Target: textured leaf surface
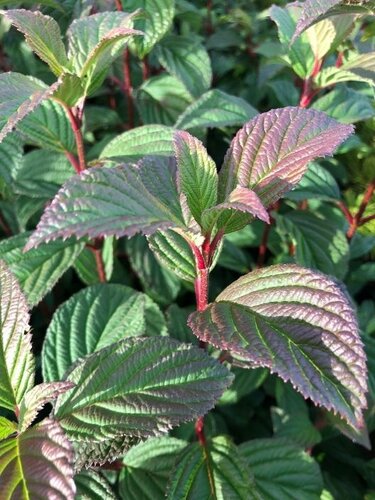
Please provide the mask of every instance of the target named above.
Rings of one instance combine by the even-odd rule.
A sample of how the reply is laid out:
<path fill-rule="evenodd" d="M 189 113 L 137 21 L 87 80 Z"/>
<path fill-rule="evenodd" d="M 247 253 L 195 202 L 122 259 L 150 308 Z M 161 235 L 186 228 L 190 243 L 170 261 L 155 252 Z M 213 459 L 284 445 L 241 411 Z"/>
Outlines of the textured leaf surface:
<path fill-rule="evenodd" d="M 161 65 L 171 74 L 179 79 L 186 88 L 194 97 L 198 97 L 210 88 L 212 77 L 212 72 L 210 59 L 206 50 L 198 40 L 192 37 L 170 35 L 163 40 L 156 48 L 156 54 Z"/>
<path fill-rule="evenodd" d="M 369 119 L 375 115 L 375 111 L 370 99 L 364 95 L 352 89 L 341 86 L 339 86 L 327 94 L 314 101 L 313 108 L 324 112 L 333 118 L 336 119 L 342 123 L 354 123 L 358 121 Z"/>
<path fill-rule="evenodd" d="M 190 444 L 178 457 L 175 467 L 170 476 L 167 498 L 171 500 L 176 500 L 190 498 L 214 498 L 218 500 L 225 500 L 230 498 L 247 500 L 260 498 L 252 481 L 250 470 L 239 453 L 237 447 L 227 438 L 220 436 L 208 442 L 206 447 L 202 447 L 199 443 Z"/>
<path fill-rule="evenodd" d="M 174 143 L 179 179 L 179 188 L 186 197 L 187 203 L 193 216 L 198 223 L 201 223 L 201 217 L 204 210 L 215 205 L 217 198 L 218 177 L 215 163 L 208 154 L 206 149 L 201 141 L 190 135 L 189 133 L 180 131 L 175 133 L 174 138 Z"/>
<path fill-rule="evenodd" d="M 32 250 L 26 253 L 23 250 L 30 233 L 22 233 L 2 241 L 0 244 L 0 258 L 5 261 L 18 280 L 29 304 L 36 305 L 56 283 L 64 273 L 73 263 L 83 249 L 84 244 L 73 240 L 53 242 L 48 244 L 42 244 L 38 250 Z"/>
<path fill-rule="evenodd" d="M 9 420 L 2 416 L 0 416 L 0 442 L 4 439 L 17 432 L 17 424 L 14 422 Z"/>
<path fill-rule="evenodd" d="M 0 144 L 0 184 L 1 192 L 5 193 L 10 190 L 12 190 L 12 184 L 19 168 L 21 167 L 23 154 L 23 146 L 18 134 L 11 134 L 4 139 Z"/>
<path fill-rule="evenodd" d="M 168 480 L 179 453 L 187 446 L 187 442 L 171 437 L 161 437 L 159 438 L 151 438 L 131 448 L 126 454 L 123 460 L 125 466 L 120 475 L 119 487 L 121 496 L 130 500 L 163 500 L 165 496 Z"/>
<path fill-rule="evenodd" d="M 173 156 L 173 128 L 160 125 L 144 125 L 119 135 L 109 142 L 100 154 L 100 158 L 113 158 L 120 161 L 138 160 L 147 155 L 158 156 Z"/>
<path fill-rule="evenodd" d="M 336 200 L 340 198 L 340 189 L 335 179 L 330 172 L 318 163 L 312 162 L 296 188 L 287 195 L 288 198 L 294 200 L 299 201 L 307 199 Z"/>
<path fill-rule="evenodd" d="M 213 89 L 204 94 L 192 104 L 186 108 L 183 114 L 180 115 L 175 125 L 176 128 L 187 130 L 198 127 L 209 127 L 238 126 L 245 124 L 244 123 L 258 114 L 257 110 L 254 108 L 243 99 L 228 94 L 218 89 Z"/>
<path fill-rule="evenodd" d="M 76 485 L 77 491 L 75 500 L 115 500 L 117 498 L 112 490 L 110 485 L 106 479 L 98 472 L 91 470 L 85 470 L 74 476 L 74 480 Z"/>
<path fill-rule="evenodd" d="M 366 407 L 366 369 L 365 356 L 359 335 L 355 315 L 346 293 L 332 280 L 316 272 L 293 265 L 281 265 L 255 271 L 244 276 L 226 288 L 204 312 L 191 314 L 189 323 L 198 338 L 240 356 L 244 366 L 254 367 L 261 366 L 268 367 L 286 381 L 290 380 L 296 389 L 315 403 L 335 411 L 354 426 L 363 427 L 362 409 Z"/>
<path fill-rule="evenodd" d="M 272 204 L 285 193 L 293 188 L 300 180 L 307 168 L 308 162 L 318 157 L 332 154 L 337 146 L 353 132 L 353 126 L 339 124 L 321 112 L 299 108 L 288 107 L 261 114 L 246 124 L 237 134 L 233 140 L 225 158 L 224 163 L 219 175 L 219 201 L 224 201 L 229 194 L 239 185 L 254 190 L 265 206 Z"/>
<path fill-rule="evenodd" d="M 15 9 L 1 12 L 18 30 L 24 34 L 27 42 L 30 47 L 41 59 L 47 63 L 52 71 L 58 76 L 69 66 L 64 45 L 62 41 L 60 29 L 58 24 L 52 17 L 44 15 L 38 11 L 34 12 L 29 10 L 19 9 Z"/>
<path fill-rule="evenodd" d="M 64 381 L 65 382 L 43 383 L 37 385 L 27 392 L 20 403 L 18 420 L 19 424 L 18 428 L 19 432 L 24 432 L 32 424 L 40 410 L 49 402 L 57 398 L 59 394 L 62 394 L 75 385 L 70 382 Z"/>
<path fill-rule="evenodd" d="M 178 423 L 196 418 L 210 410 L 231 380 L 231 376 L 227 369 L 198 348 L 164 337 L 126 339 L 115 343 L 88 357 L 76 365 L 67 379 L 77 384 L 75 388 L 58 398 L 55 410 L 55 414 L 75 447 L 79 455 L 78 464 L 85 462 L 100 462 L 111 459 L 125 450 L 130 437 L 146 437 L 163 433 Z"/>
<path fill-rule="evenodd" d="M 166 332 L 165 322 L 161 312 L 155 303 L 146 295 L 119 284 L 99 284 L 84 289 L 73 296 L 56 310 L 48 328 L 46 337 L 43 345 L 42 358 L 43 378 L 48 381 L 61 380 L 70 366 L 79 359 L 125 337 L 144 335 L 160 335 Z"/>
<path fill-rule="evenodd" d="M 57 82 L 48 88 L 43 82 L 32 77 L 26 76 L 19 73 L 10 72 L 1 74 L 0 77 L 0 139 L 1 142 L 7 134 L 11 132 L 16 125 L 20 121 L 28 114 L 32 111 L 44 100 L 51 96 L 57 89 L 61 82 Z"/>
<path fill-rule="evenodd" d="M 301 500 L 315 500 L 319 498 L 323 487 L 323 483 L 319 467 L 315 460 L 297 446 L 284 439 L 271 438 L 273 439 L 256 439 L 240 445 L 238 450 L 245 459 L 255 479 L 256 486 L 263 498 L 271 500 Z"/>
<path fill-rule="evenodd" d="M 0 405 L 12 411 L 20 402 L 27 391 L 33 386 L 34 378 L 34 360 L 31 351 L 31 342 L 29 330 L 29 318 L 28 309 L 25 298 L 16 279 L 2 260 L 0 262 L 0 324 L 1 328 L 0 339 Z"/>
<path fill-rule="evenodd" d="M 36 230 L 31 237 L 27 245 L 28 249 L 37 246 L 41 243 L 61 237 L 65 238 L 74 235 L 79 238 L 87 235 L 91 238 L 101 236 L 131 236 L 139 232 L 150 235 L 157 230 L 175 226 L 183 226 L 184 224 L 175 183 L 175 168 L 166 160 L 148 157 L 136 165 L 123 165 L 113 168 L 93 168 L 69 180 L 59 192 L 45 212 Z"/>
<path fill-rule="evenodd" d="M 5 499 L 11 498 L 25 500 L 40 498 L 63 498 L 67 500 L 74 500 L 76 488 L 73 479 L 73 450 L 68 440 L 57 422 L 47 419 L 37 426 L 29 429 L 15 438 L 9 438 L 0 442 L 0 473 L 1 477 L 0 488 L 0 496 Z"/>

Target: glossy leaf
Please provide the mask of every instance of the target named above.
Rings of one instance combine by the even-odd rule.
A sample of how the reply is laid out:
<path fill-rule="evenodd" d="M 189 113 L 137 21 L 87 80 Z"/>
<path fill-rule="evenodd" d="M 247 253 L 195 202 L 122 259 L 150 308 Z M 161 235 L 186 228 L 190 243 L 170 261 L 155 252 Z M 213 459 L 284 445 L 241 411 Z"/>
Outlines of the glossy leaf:
<path fill-rule="evenodd" d="M 315 460 L 300 448 L 285 439 L 271 438 L 267 439 L 256 439 L 239 445 L 239 451 L 246 461 L 254 477 L 256 486 L 262 497 L 271 500 L 298 500 L 302 498 L 308 500 L 315 500 L 319 498 L 323 487 L 323 483 L 319 467 Z"/>
<path fill-rule="evenodd" d="M 31 49 L 44 61 L 48 64 L 51 70 L 58 76 L 69 68 L 69 65 L 59 26 L 53 18 L 45 15 L 38 11 L 34 12 L 29 10 L 19 9 L 15 9 L 0 12 L 24 35 L 26 40 Z"/>
<path fill-rule="evenodd" d="M 3 440 L 16 433 L 18 429 L 16 422 L 10 421 L 4 417 L 0 415 L 0 442 Z"/>
<path fill-rule="evenodd" d="M 177 458 L 180 452 L 187 446 L 187 442 L 182 440 L 171 437 L 161 437 L 159 438 L 151 438 L 131 448 L 124 457 L 123 460 L 125 466 L 120 474 L 119 487 L 121 497 L 130 500 L 163 500 L 165 496 L 168 480 Z"/>
<path fill-rule="evenodd" d="M 264 205 L 268 206 L 276 201 L 299 182 L 307 168 L 308 162 L 318 157 L 332 154 L 337 146 L 352 133 L 354 127 L 338 123 L 321 112 L 299 108 L 288 107 L 261 114 L 246 124 L 237 134 L 233 140 L 225 158 L 224 163 L 219 175 L 219 201 L 223 202 L 232 191 L 238 186 L 252 189 L 258 196 Z"/>
<path fill-rule="evenodd" d="M 110 345 L 79 362 L 68 375 L 68 379 L 76 384 L 75 388 L 58 398 L 55 409 L 55 415 L 75 446 L 78 467 L 84 463 L 102 463 L 123 453 L 128 446 L 131 438 L 138 438 L 161 434 L 179 423 L 196 418 L 210 410 L 231 380 L 231 376 L 227 369 L 211 358 L 200 349 L 165 337 L 125 339 Z"/>
<path fill-rule="evenodd" d="M 26 253 L 23 250 L 30 233 L 21 233 L 13 237 L 8 238 L 0 243 L 0 258 L 4 260 L 16 277 L 30 305 L 36 305 L 53 287 L 65 272 L 73 263 L 83 249 L 84 244 L 71 239 L 65 242 L 61 241 L 41 245 L 38 250 L 32 250 Z"/>
<path fill-rule="evenodd" d="M 261 498 L 258 493 L 252 480 L 250 470 L 239 453 L 238 448 L 226 437 L 220 436 L 209 441 L 205 447 L 197 443 L 190 444 L 186 449 L 181 452 L 177 459 L 175 467 L 171 474 L 168 488 L 167 499 L 172 500 L 186 499 L 188 493 L 190 498 L 214 498 L 218 500 L 233 498 L 247 500 Z"/>
<path fill-rule="evenodd" d="M 2 260 L 0 262 L 0 325 L 1 329 L 0 338 L 0 406 L 8 409 L 14 411 L 22 399 L 25 393 L 33 386 L 34 378 L 34 360 L 31 351 L 31 342 L 29 330 L 29 317 L 27 304 L 24 296 L 16 279 Z"/>
<path fill-rule="evenodd" d="M 287 198 L 298 201 L 301 201 L 306 199 L 335 200 L 340 199 L 340 189 L 335 179 L 330 172 L 318 163 L 312 162 L 299 183 L 294 190 L 287 194 Z"/>
<path fill-rule="evenodd" d="M 63 498 L 67 500 L 74 500 L 76 488 L 73 479 L 73 449 L 58 423 L 50 419 L 46 419 L 38 425 L 13 438 L 9 438 L 0 442 L 0 473 L 1 477 L 0 490 L 1 497 L 5 499 L 16 498 L 22 500 L 27 500 L 33 498 Z"/>
<path fill-rule="evenodd" d="M 245 367 L 267 367 L 286 381 L 290 380 L 296 389 L 316 404 L 333 410 L 355 427 L 363 427 L 362 409 L 366 407 L 366 371 L 365 356 L 352 306 L 345 291 L 330 279 L 316 272 L 293 265 L 280 265 L 258 270 L 244 276 L 227 287 L 205 311 L 190 315 L 189 323 L 195 334 L 201 339 L 238 356 Z"/>
<path fill-rule="evenodd" d="M 352 89 L 341 86 L 339 86 L 315 101 L 312 107 L 326 113 L 333 118 L 343 123 L 354 123 L 361 120 L 366 120 L 373 117 L 375 114 L 374 108 L 370 99 L 364 95 Z"/>
<path fill-rule="evenodd" d="M 135 165 L 123 165 L 113 168 L 93 168 L 69 180 L 56 196 L 44 213 L 38 226 L 27 244 L 28 250 L 45 242 L 61 237 L 65 238 L 74 235 L 79 238 L 87 235 L 91 238 L 102 236 L 131 236 L 139 232 L 150 235 L 157 230 L 175 226 L 183 226 L 184 224 L 174 179 L 175 173 L 173 165 L 169 161 L 155 158 L 146 158 Z"/>
<path fill-rule="evenodd" d="M 162 335 L 166 333 L 165 321 L 161 312 L 149 297 L 128 287 L 117 284 L 99 284 L 84 289 L 74 295 L 57 309 L 53 316 L 48 328 L 42 351 L 42 360 L 43 378 L 47 381 L 61 380 L 71 365 L 79 359 L 123 338 L 142 335 Z"/>
<path fill-rule="evenodd" d="M 187 130 L 198 127 L 212 127 L 235 126 L 242 125 L 257 114 L 257 110 L 247 103 L 244 99 L 230 95 L 218 89 L 212 89 L 205 93 L 197 100 L 185 109 L 183 114 L 179 116 L 175 126 L 178 129 L 182 129 Z"/>
<path fill-rule="evenodd" d="M 110 485 L 103 475 L 93 470 L 84 470 L 74 476 L 74 480 L 77 490 L 75 500 L 116 500 L 116 497 Z"/>

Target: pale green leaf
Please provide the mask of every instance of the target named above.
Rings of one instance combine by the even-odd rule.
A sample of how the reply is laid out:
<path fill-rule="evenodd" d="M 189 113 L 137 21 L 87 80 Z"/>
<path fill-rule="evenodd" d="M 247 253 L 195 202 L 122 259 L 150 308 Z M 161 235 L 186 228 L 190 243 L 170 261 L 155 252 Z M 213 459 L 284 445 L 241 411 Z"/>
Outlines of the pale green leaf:
<path fill-rule="evenodd" d="M 2 416 L 0 416 L 0 442 L 13 434 L 17 433 L 17 424 L 14 422 L 9 420 Z"/>
<path fill-rule="evenodd" d="M 375 108 L 372 101 L 367 97 L 361 93 L 352 89 L 342 86 L 338 86 L 330 92 L 324 95 L 315 101 L 312 106 L 314 108 L 324 112 L 342 123 L 353 123 L 371 118 L 375 116 Z"/>
<path fill-rule="evenodd" d="M 18 134 L 11 134 L 4 139 L 0 144 L 0 191 L 5 195 L 13 190 L 13 186 L 14 178 L 17 174 L 18 169 L 21 167 L 23 154 L 23 146 Z"/>
<path fill-rule="evenodd" d="M 314 162 L 311 162 L 308 169 L 295 189 L 287 194 L 287 198 L 298 201 L 301 201 L 307 199 L 330 200 L 336 200 L 340 198 L 340 189 L 335 179 L 330 172 L 318 163 Z"/>

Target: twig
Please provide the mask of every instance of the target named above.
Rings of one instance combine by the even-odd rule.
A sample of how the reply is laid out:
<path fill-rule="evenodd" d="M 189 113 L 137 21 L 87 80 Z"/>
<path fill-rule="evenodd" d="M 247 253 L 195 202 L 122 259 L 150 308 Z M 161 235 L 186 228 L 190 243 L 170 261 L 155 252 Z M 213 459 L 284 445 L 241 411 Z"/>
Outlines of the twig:
<path fill-rule="evenodd" d="M 66 155 L 71 162 L 73 166 L 77 173 L 82 172 L 86 167 L 85 153 L 84 148 L 84 144 L 81 129 L 82 122 L 83 106 L 71 108 L 64 104 L 65 109 L 75 138 L 76 145 L 78 158 L 78 162 L 74 159 L 72 154 L 66 151 Z"/>
<path fill-rule="evenodd" d="M 363 215 L 374 193 L 375 187 L 375 178 L 367 187 L 363 196 L 363 198 L 359 208 L 356 214 L 352 217 L 352 221 L 349 228 L 347 232 L 347 238 L 350 240 L 354 235 L 357 229 L 361 224 Z"/>
<path fill-rule="evenodd" d="M 257 268 L 262 268 L 264 264 L 265 260 L 265 256 L 267 251 L 268 241 L 271 228 L 273 222 L 273 218 L 270 218 L 270 224 L 265 224 L 265 225 L 260 245 L 258 251 Z"/>
<path fill-rule="evenodd" d="M 130 52 L 127 47 L 124 52 L 124 90 L 126 97 L 127 101 L 128 119 L 129 128 L 134 128 L 134 106 L 132 92 L 133 91 L 131 78 L 130 61 Z"/>
<path fill-rule="evenodd" d="M 303 84 L 303 88 L 299 104 L 300 107 L 305 108 L 309 106 L 313 98 L 320 90 L 319 88 L 313 89 L 313 79 L 320 71 L 322 64 L 323 60 L 316 58 L 314 64 L 312 72 L 310 76 L 304 79 Z"/>
<path fill-rule="evenodd" d="M 147 56 L 147 54 L 143 59 L 141 63 L 142 65 L 142 77 L 143 81 L 145 81 L 150 77 L 150 73 L 151 73 L 149 64 Z"/>

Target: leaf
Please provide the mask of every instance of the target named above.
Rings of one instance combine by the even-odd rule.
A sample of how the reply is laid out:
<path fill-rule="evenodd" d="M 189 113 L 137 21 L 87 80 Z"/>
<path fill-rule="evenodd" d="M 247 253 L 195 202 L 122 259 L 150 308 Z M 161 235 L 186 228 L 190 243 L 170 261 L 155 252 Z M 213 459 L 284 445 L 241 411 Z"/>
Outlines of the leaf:
<path fill-rule="evenodd" d="M 0 74 L 0 142 L 4 139 L 24 117 L 32 111 L 44 100 L 49 98 L 57 89 L 61 82 L 60 80 L 56 82 L 48 88 L 43 82 L 32 77 L 23 75 L 19 73 L 11 72 Z"/>
<path fill-rule="evenodd" d="M 317 60 L 321 60 L 330 50 L 336 37 L 336 32 L 334 23 L 330 19 L 325 19 L 312 26 L 308 29 L 306 33 L 312 50 L 316 59 Z"/>
<path fill-rule="evenodd" d="M 353 132 L 353 126 L 339 124 L 319 111 L 290 107 L 286 107 L 259 115 L 244 126 L 237 134 L 233 140 L 224 160 L 219 176 L 219 202 L 224 202 L 228 195 L 238 186 L 244 187 L 254 191 L 266 207 L 272 204 L 299 182 L 307 168 L 308 162 L 318 157 L 332 154 L 337 146 Z"/>
<path fill-rule="evenodd" d="M 138 160 L 147 155 L 158 156 L 173 156 L 173 128 L 160 125 L 145 125 L 133 129 L 117 136 L 106 145 L 100 154 L 100 158 L 112 158 L 117 161 L 121 161 Z"/>
<path fill-rule="evenodd" d="M 297 446 L 282 438 L 271 438 L 267 439 L 256 439 L 239 445 L 239 451 L 246 461 L 255 478 L 256 486 L 263 498 L 271 500 L 290 500 L 294 499 L 315 500 L 319 498 L 323 487 L 323 483 L 319 467 L 315 460 Z"/>
<path fill-rule="evenodd" d="M 55 409 L 55 415 L 73 443 L 77 454 L 77 468 L 84 463 L 102 463 L 123 453 L 128 446 L 130 437 L 143 438 L 164 433 L 173 426 L 179 423 L 196 418 L 210 410 L 231 380 L 231 376 L 227 369 L 211 358 L 199 348 L 180 343 L 166 337 L 125 339 L 110 345 L 79 362 L 67 378 L 76 384 L 75 388 L 58 398 Z"/>
<path fill-rule="evenodd" d="M 66 271 L 73 263 L 84 247 L 84 243 L 73 241 L 75 240 L 53 242 L 48 244 L 41 245 L 38 250 L 34 250 L 24 253 L 23 249 L 31 233 L 22 233 L 2 241 L 0 244 L 0 258 L 5 261 L 9 268 L 16 277 L 30 305 L 35 306 L 57 282 Z"/>
<path fill-rule="evenodd" d="M 51 99 L 42 102 L 40 106 L 26 117 L 23 121 L 18 124 L 17 128 L 28 142 L 41 148 L 64 153 L 67 152 L 75 153 L 75 139 L 69 121 L 63 108 L 59 103 Z"/>
<path fill-rule="evenodd" d="M 75 261 L 73 265 L 74 268 L 82 282 L 88 285 L 93 285 L 101 282 L 101 278 L 99 275 L 95 252 L 90 248 L 86 246 Z M 114 237 L 108 237 L 103 240 L 101 251 L 101 255 L 103 262 L 106 281 L 110 281 L 112 277 L 115 257 L 114 254 Z"/>
<path fill-rule="evenodd" d="M 59 76 L 69 68 L 69 64 L 64 45 L 62 41 L 60 29 L 58 24 L 52 17 L 44 15 L 38 11 L 34 12 L 29 10 L 19 9 L 1 11 L 5 18 L 19 30 L 25 37 L 27 43 L 30 47 L 50 68 L 55 75 Z"/>
<path fill-rule="evenodd" d="M 166 329 L 164 317 L 155 303 L 146 295 L 119 284 L 99 284 L 84 289 L 73 295 L 56 310 L 49 325 L 43 346 L 42 359 L 43 379 L 47 381 L 54 381 L 63 379 L 64 375 L 74 362 L 88 354 L 91 354 L 123 338 L 142 335 L 154 336 L 166 334 Z"/>
<path fill-rule="evenodd" d="M 174 466 L 178 454 L 187 446 L 187 442 L 182 440 L 171 437 L 161 437 L 159 438 L 150 438 L 146 441 L 140 443 L 129 450 L 124 457 L 123 460 L 125 466 L 120 473 L 119 488 L 121 498 L 126 498 L 132 500 L 164 500 L 168 479 Z"/>
<path fill-rule="evenodd" d="M 22 163 L 23 151 L 23 146 L 18 134 L 12 134 L 6 137 L 0 144 L 0 190 L 2 194 L 6 195 L 7 192 L 12 191 L 14 178 Z"/>
<path fill-rule="evenodd" d="M 213 206 L 216 204 L 217 196 L 218 177 L 215 163 L 209 155 L 202 142 L 192 136 L 186 132 L 179 131 L 174 134 L 174 145 L 178 171 L 179 187 L 180 191 L 186 196 L 186 201 L 193 216 L 198 223 L 201 224 L 201 217 L 204 210 Z"/>
<path fill-rule="evenodd" d="M 85 95 L 89 95 L 96 91 L 102 83 L 110 66 L 113 62 L 121 53 L 131 36 L 141 34 L 140 32 L 132 29 L 133 19 L 133 15 L 122 12 L 103 12 L 74 20 L 70 26 L 67 34 L 69 42 L 68 58 L 72 61 L 75 71 L 81 79 L 85 79 Z"/>
<path fill-rule="evenodd" d="M 333 410 L 355 427 L 363 427 L 362 409 L 366 407 L 366 371 L 365 356 L 352 306 L 345 291 L 330 279 L 316 272 L 293 265 L 276 265 L 249 273 L 227 287 L 205 311 L 190 315 L 189 324 L 198 338 L 241 358 L 241 367 L 268 367 L 285 381 L 290 380 L 297 390 L 316 404 Z"/>
<path fill-rule="evenodd" d="M 355 76 L 354 80 L 362 81 L 367 82 L 372 85 L 375 85 L 375 51 L 373 52 L 369 52 L 359 55 L 355 58 L 350 60 L 342 65 L 340 69 L 342 70 L 344 74 L 348 71 Z"/>
<path fill-rule="evenodd" d="M 184 224 L 174 179 L 174 166 L 167 160 L 147 157 L 136 165 L 123 165 L 113 168 L 93 168 L 71 178 L 60 190 L 50 205 L 45 211 L 36 229 L 27 244 L 27 250 L 43 243 L 61 237 L 66 238 L 73 235 L 79 238 L 87 235 L 91 238 L 114 235 L 118 237 L 126 235 L 132 236 L 138 232 L 145 234 L 151 234 L 156 231 L 170 227 L 184 226 Z"/>
<path fill-rule="evenodd" d="M 156 48 L 156 55 L 160 64 L 172 75 L 179 79 L 191 95 L 197 98 L 199 97 L 210 88 L 212 79 L 212 72 L 210 59 L 208 53 L 199 40 L 191 36 L 184 36 L 168 35 Z"/>
<path fill-rule="evenodd" d="M 224 393 L 219 402 L 221 405 L 234 404 L 240 401 L 242 397 L 247 396 L 261 386 L 268 376 L 268 370 L 262 368 L 258 368 L 249 370 L 245 370 L 241 368 L 233 367 L 231 371 L 235 377 L 234 381 L 228 389 Z"/>
<path fill-rule="evenodd" d="M 191 344 L 198 345 L 198 339 L 193 335 L 192 331 L 187 324 L 188 317 L 194 309 L 194 306 L 182 308 L 175 304 L 171 304 L 168 308 L 166 313 L 167 315 L 167 324 L 169 335 L 174 338 L 180 341 Z"/>
<path fill-rule="evenodd" d="M 227 438 L 222 435 L 209 441 L 205 447 L 197 443 L 191 444 L 180 453 L 174 469 L 171 474 L 167 495 L 168 500 L 176 500 L 189 498 L 214 498 L 218 500 L 233 498 L 247 500 L 260 498 L 252 481 L 250 473 L 236 446 Z"/>
<path fill-rule="evenodd" d="M 64 10 L 61 6 L 57 0 L 38 0 L 38 4 L 57 9 L 61 12 L 65 11 Z M 9 4 L 17 4 L 21 3 L 16 0 L 0 0 L 0 6 L 9 6 Z M 30 5 L 35 4 L 35 0 L 22 0 L 22 4 Z"/>
<path fill-rule="evenodd" d="M 18 421 L 19 421 L 18 430 L 20 433 L 25 432 L 28 427 L 32 424 L 40 410 L 49 402 L 57 398 L 59 394 L 62 394 L 73 387 L 74 387 L 74 384 L 65 381 L 65 382 L 46 383 L 38 384 L 27 392 L 20 403 Z"/>
<path fill-rule="evenodd" d="M 22 399 L 25 393 L 33 386 L 34 378 L 34 360 L 31 350 L 31 342 L 29 330 L 29 318 L 28 309 L 25 298 L 16 279 L 2 260 L 0 260 L 0 325 L 1 329 L 0 340 L 0 406 L 8 409 L 14 411 Z"/>
<path fill-rule="evenodd" d="M 340 86 L 316 100 L 313 105 L 313 108 L 324 112 L 342 123 L 353 123 L 371 118 L 375 115 L 375 111 L 369 98 L 357 91 L 341 86 Z"/>
<path fill-rule="evenodd" d="M 98 472 L 91 470 L 84 470 L 74 476 L 74 479 L 77 489 L 75 500 L 117 500 L 115 495 L 106 479 Z"/>
<path fill-rule="evenodd" d="M 69 500 L 74 500 L 75 494 L 75 485 L 73 479 L 73 452 L 70 444 L 58 423 L 50 419 L 46 419 L 38 425 L 30 429 L 14 438 L 9 438 L 0 442 L 0 473 L 1 477 L 0 492 L 3 498 L 16 498 L 22 500 L 27 500 L 33 498 L 63 498 Z"/>
<path fill-rule="evenodd" d="M 185 109 L 185 111 L 178 118 L 174 128 L 187 130 L 199 127 L 211 127 L 236 126 L 243 125 L 246 121 L 255 116 L 258 112 L 250 105 L 244 99 L 230 95 L 218 89 L 212 89 L 204 94 L 197 100 Z"/>
<path fill-rule="evenodd" d="M 0 442 L 5 439 L 14 434 L 17 432 L 17 424 L 14 422 L 9 420 L 2 416 L 0 416 Z"/>
<path fill-rule="evenodd" d="M 297 201 L 301 201 L 307 199 L 315 199 L 328 201 L 340 199 L 340 189 L 335 179 L 330 172 L 318 163 L 316 162 L 311 162 L 306 172 L 299 183 L 294 189 L 294 190 L 287 194 L 287 198 Z"/>
<path fill-rule="evenodd" d="M 161 266 L 150 249 L 146 239 L 139 235 L 137 235 L 126 242 L 126 246 L 131 266 L 140 280 L 144 289 L 153 300 L 163 305 L 169 304 L 175 300 L 180 290 L 181 284 L 179 278 L 174 275 L 171 271 Z"/>
<path fill-rule="evenodd" d="M 283 216 L 276 215 L 278 232 L 288 244 L 292 243 L 295 251 L 294 256 L 296 263 L 306 267 L 319 270 L 327 274 L 343 279 L 348 271 L 349 255 L 349 245 L 344 231 L 338 226 L 336 222 L 328 218 L 323 218 L 306 211 L 298 211 L 296 210 Z"/>
<path fill-rule="evenodd" d="M 169 30 L 172 24 L 175 10 L 175 0 L 127 0 L 126 7 L 129 11 L 133 11 L 137 9 L 141 9 L 141 14 L 135 22 L 135 27 L 145 33 L 142 38 L 133 39 L 130 44 L 131 48 L 140 59 L 143 59 L 151 50 L 158 41 L 162 39 Z"/>

